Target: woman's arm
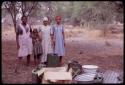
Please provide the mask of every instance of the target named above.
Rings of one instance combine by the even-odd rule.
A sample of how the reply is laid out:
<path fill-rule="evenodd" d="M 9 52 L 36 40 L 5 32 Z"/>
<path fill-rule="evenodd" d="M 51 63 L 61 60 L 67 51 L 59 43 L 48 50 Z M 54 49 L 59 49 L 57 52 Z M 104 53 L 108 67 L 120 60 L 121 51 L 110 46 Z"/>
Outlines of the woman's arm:
<path fill-rule="evenodd" d="M 54 34 L 54 26 L 52 26 L 50 30 L 50 33 L 52 45 L 53 49 L 55 47 Z"/>
<path fill-rule="evenodd" d="M 19 40 L 18 35 L 17 33 L 16 36 L 17 48 L 18 50 L 20 48 L 19 44 Z"/>
<path fill-rule="evenodd" d="M 32 29 L 30 25 L 30 36 L 32 39 Z"/>
<path fill-rule="evenodd" d="M 64 27 L 62 29 L 63 38 L 64 42 L 64 47 L 65 45 L 65 38 Z"/>
<path fill-rule="evenodd" d="M 19 29 L 20 29 L 18 25 L 16 28 L 16 37 L 17 49 L 19 49 L 20 48 L 19 43 L 19 37 L 18 39 L 19 35 Z"/>
<path fill-rule="evenodd" d="M 54 48 L 55 46 L 54 35 L 55 34 L 50 34 L 51 38 L 52 47 Z"/>
<path fill-rule="evenodd" d="M 37 29 L 38 33 L 38 37 L 41 42 L 42 40 L 42 32 L 40 28 L 40 27 Z"/>
<path fill-rule="evenodd" d="M 64 44 L 65 47 L 65 34 L 66 33 L 62 32 L 63 36 Z"/>

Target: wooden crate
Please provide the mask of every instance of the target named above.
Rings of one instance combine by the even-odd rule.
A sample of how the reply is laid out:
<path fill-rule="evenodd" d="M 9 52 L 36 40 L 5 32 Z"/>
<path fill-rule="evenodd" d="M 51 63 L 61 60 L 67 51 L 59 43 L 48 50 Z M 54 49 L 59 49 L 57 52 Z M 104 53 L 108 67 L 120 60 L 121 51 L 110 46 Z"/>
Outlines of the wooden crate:
<path fill-rule="evenodd" d="M 67 71 L 67 67 L 53 67 L 49 68 L 47 67 L 44 73 L 44 75 L 42 79 L 42 84 L 71 84 L 72 80 L 72 76 L 71 73 L 72 75 L 72 71 L 70 68 L 68 72 Z"/>
<path fill-rule="evenodd" d="M 66 64 L 65 66 L 61 67 L 43 67 L 40 69 L 36 71 L 35 70 L 34 68 L 32 71 L 32 83 L 34 84 L 47 83 L 49 83 L 47 81 L 43 80 L 44 73 L 49 71 L 56 72 L 66 72 L 67 68 Z M 69 69 L 70 72 L 73 72 L 71 71 L 73 70 Z"/>

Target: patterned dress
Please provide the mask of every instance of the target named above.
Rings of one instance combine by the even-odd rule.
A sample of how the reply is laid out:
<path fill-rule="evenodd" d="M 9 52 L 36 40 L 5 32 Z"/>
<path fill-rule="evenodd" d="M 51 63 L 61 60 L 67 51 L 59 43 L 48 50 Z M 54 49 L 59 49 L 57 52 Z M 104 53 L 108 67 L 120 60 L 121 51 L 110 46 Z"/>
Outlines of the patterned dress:
<path fill-rule="evenodd" d="M 32 41 L 33 39 L 33 54 L 36 55 L 44 53 L 43 52 L 42 48 L 41 41 L 40 37 L 34 34 L 31 36 L 33 36 Z"/>

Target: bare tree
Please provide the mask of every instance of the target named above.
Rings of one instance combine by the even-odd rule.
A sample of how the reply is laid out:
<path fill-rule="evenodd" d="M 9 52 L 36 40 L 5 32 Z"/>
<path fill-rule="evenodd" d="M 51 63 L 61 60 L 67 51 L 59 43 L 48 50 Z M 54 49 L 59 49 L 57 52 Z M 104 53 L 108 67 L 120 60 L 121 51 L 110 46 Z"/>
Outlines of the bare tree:
<path fill-rule="evenodd" d="M 17 26 L 16 17 L 19 11 L 20 8 L 22 12 L 22 16 L 23 15 L 27 13 L 27 17 L 30 17 L 30 15 L 35 8 L 37 6 L 38 2 L 26 2 L 12 1 L 5 1 L 7 2 L 3 2 L 2 6 L 3 4 L 4 6 L 10 15 L 11 15 L 14 27 L 15 33 L 16 33 L 16 26 Z M 18 39 L 17 35 L 17 33 L 16 36 L 16 43 L 17 41 L 17 37 Z"/>

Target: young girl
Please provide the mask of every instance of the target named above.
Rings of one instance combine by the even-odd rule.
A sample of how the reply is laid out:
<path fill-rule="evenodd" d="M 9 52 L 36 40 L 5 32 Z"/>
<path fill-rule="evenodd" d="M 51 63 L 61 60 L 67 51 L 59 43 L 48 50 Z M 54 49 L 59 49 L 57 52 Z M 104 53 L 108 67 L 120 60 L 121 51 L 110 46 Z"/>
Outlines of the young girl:
<path fill-rule="evenodd" d="M 42 41 L 41 37 L 40 37 L 38 32 L 37 29 L 34 29 L 32 34 L 33 46 L 33 50 L 34 58 L 34 62 L 35 64 L 39 64 L 40 62 L 40 58 L 41 60 L 40 56 L 41 56 L 43 52 L 41 43 Z M 37 63 L 36 61 L 37 59 Z"/>

